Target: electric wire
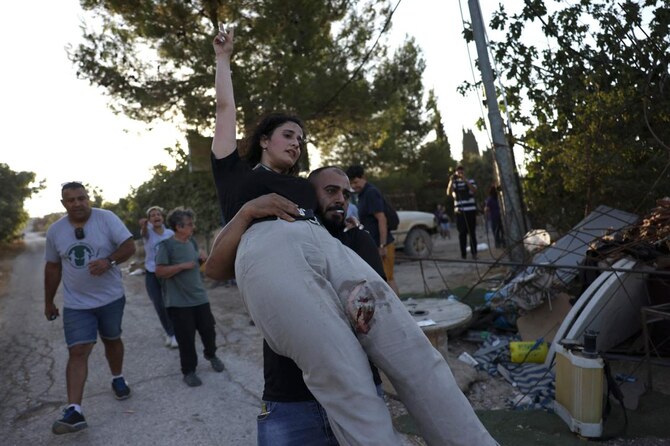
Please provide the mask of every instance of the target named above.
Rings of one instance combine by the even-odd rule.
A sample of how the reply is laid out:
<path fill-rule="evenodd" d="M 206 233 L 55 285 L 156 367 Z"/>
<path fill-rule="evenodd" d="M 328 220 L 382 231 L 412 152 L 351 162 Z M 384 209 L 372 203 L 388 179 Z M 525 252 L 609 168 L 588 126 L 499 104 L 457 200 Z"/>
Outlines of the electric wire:
<path fill-rule="evenodd" d="M 378 44 L 382 36 L 388 29 L 394 14 L 396 10 L 403 0 L 398 0 L 396 4 L 391 11 L 385 22 L 374 43 L 367 52 L 359 64 L 349 77 L 345 83 L 341 85 L 329 99 L 315 112 L 308 117 L 308 120 L 314 119 L 323 113 L 346 88 L 350 85 L 354 78 L 358 75 Z"/>

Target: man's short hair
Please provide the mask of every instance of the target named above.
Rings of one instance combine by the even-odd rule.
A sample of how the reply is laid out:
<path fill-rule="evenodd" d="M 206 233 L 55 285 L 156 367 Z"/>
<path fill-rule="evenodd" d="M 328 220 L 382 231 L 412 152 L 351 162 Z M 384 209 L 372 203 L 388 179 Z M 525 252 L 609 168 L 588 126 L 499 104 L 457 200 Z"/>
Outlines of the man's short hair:
<path fill-rule="evenodd" d="M 62 186 L 61 193 L 65 191 L 66 190 L 74 189 L 78 189 L 80 188 L 85 190 L 86 192 L 86 189 L 82 182 L 76 181 L 69 181 L 71 182 L 66 182 L 61 185 Z"/>
<path fill-rule="evenodd" d="M 346 171 L 347 176 L 351 179 L 358 178 L 363 178 L 365 174 L 365 171 L 362 165 L 351 165 Z"/>
<path fill-rule="evenodd" d="M 325 166 L 318 168 L 309 173 L 307 180 L 311 182 L 312 181 L 323 172 L 327 170 L 333 170 L 337 173 L 341 175 L 346 177 L 348 176 L 346 172 L 339 167 L 330 165 L 332 166 Z"/>
<path fill-rule="evenodd" d="M 177 226 L 183 224 L 185 219 L 189 218 L 194 221 L 195 219 L 195 213 L 190 209 L 181 207 L 177 207 L 170 211 L 167 217 L 167 222 L 169 229 L 176 230 Z"/>

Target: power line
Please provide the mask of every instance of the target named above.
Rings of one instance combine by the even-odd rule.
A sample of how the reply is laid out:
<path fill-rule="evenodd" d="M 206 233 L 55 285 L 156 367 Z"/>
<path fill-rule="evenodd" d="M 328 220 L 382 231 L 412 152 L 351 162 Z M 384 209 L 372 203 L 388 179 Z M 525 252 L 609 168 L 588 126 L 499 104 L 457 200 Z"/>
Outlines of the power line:
<path fill-rule="evenodd" d="M 313 119 L 323 113 L 341 93 L 343 91 L 350 85 L 353 80 L 359 73 L 362 68 L 367 61 L 378 44 L 381 37 L 388 29 L 392 18 L 396 10 L 402 1 L 403 0 L 398 0 L 395 6 L 391 11 L 385 23 L 372 46 L 365 55 L 363 59 L 358 66 L 350 76 L 348 80 L 322 105 L 320 109 L 307 118 L 309 119 Z"/>

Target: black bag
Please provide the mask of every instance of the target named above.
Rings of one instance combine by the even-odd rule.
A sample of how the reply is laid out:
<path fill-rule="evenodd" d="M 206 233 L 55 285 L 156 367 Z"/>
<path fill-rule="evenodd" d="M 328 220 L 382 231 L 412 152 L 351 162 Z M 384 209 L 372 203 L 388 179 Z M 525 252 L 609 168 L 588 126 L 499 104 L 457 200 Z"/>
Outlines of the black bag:
<path fill-rule="evenodd" d="M 397 229 L 399 225 L 399 217 L 396 211 L 386 198 L 387 197 L 383 196 L 384 204 L 384 213 L 386 217 L 387 221 L 387 226 L 388 230 L 392 231 Z"/>

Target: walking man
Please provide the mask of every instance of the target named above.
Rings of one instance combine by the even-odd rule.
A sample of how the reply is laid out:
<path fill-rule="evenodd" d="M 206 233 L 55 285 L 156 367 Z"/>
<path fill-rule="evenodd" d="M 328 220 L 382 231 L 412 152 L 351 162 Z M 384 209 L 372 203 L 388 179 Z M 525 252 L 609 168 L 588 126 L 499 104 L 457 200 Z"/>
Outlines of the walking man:
<path fill-rule="evenodd" d="M 452 195 L 454 199 L 455 211 L 461 256 L 462 260 L 466 258 L 466 242 L 468 235 L 469 237 L 472 258 L 477 259 L 476 221 L 477 211 L 475 196 L 477 189 L 475 180 L 466 178 L 463 165 L 459 164 L 454 175 L 450 179 L 447 188 L 447 195 Z"/>
<path fill-rule="evenodd" d="M 64 410 L 62 418 L 53 423 L 52 430 L 55 434 L 75 432 L 87 426 L 81 407 L 88 370 L 88 359 L 99 334 L 105 349 L 105 354 L 112 376 L 112 390 L 117 399 L 121 400 L 130 397 L 130 389 L 122 374 L 124 347 L 121 337 L 121 329 L 125 298 L 121 274 L 118 265 L 131 257 L 136 250 L 131 234 L 119 218 L 110 211 L 91 207 L 86 189 L 80 182 L 69 182 L 62 186 L 62 203 L 68 214 L 51 225 L 47 232 L 45 256 L 45 304 L 44 313 L 47 320 L 54 320 L 60 315 L 54 300 L 59 285 L 63 280 L 63 318 L 64 332 L 69 354 L 66 371 L 68 405 Z"/>

